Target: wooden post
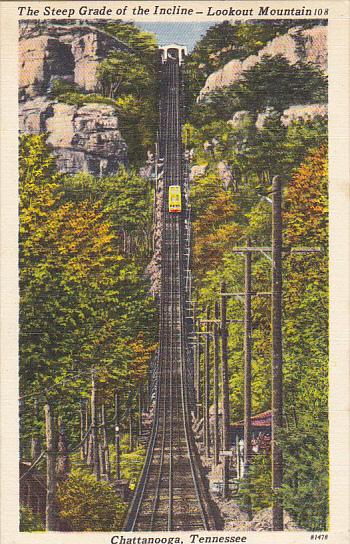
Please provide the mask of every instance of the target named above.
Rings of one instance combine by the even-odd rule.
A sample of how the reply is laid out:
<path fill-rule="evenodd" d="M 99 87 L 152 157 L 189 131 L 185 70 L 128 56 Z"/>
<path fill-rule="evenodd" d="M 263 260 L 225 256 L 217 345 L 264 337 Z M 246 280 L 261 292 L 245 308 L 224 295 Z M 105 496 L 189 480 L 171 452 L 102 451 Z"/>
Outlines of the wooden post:
<path fill-rule="evenodd" d="M 274 531 L 283 531 L 283 505 L 280 495 L 283 479 L 283 465 L 282 452 L 278 442 L 278 434 L 283 426 L 283 364 L 282 341 L 282 193 L 281 180 L 278 176 L 274 176 L 272 186 L 272 309 L 271 313 L 272 333 L 272 487 L 274 495 L 273 499 L 272 518 L 272 527 Z"/>
<path fill-rule="evenodd" d="M 110 472 L 110 463 L 108 443 L 106 423 L 105 406 L 105 404 L 102 404 L 101 408 L 102 440 L 102 446 L 104 466 L 104 473 L 105 473 L 107 477 L 107 481 L 110 481 L 111 477 Z"/>
<path fill-rule="evenodd" d="M 119 401 L 118 392 L 116 389 L 114 397 L 115 423 L 115 441 L 116 463 L 116 480 L 120 480 L 121 476 L 120 467 L 120 430 L 119 423 Z"/>
<path fill-rule="evenodd" d="M 203 411 L 204 419 L 204 434 L 203 432 L 205 452 L 207 459 L 210 455 L 210 430 L 209 426 L 210 422 L 210 326 L 208 321 L 210 318 L 210 309 L 211 308 L 207 307 L 206 312 L 206 317 L 207 321 L 206 326 L 205 343 L 204 366 L 204 413 Z"/>
<path fill-rule="evenodd" d="M 56 442 L 57 442 L 55 434 L 54 417 L 52 409 L 49 403 L 47 403 L 44 408 L 45 412 L 46 438 L 46 444 L 47 452 L 46 457 L 47 461 L 46 476 L 46 484 L 47 488 L 46 497 L 46 531 L 55 531 L 57 528 L 57 516 L 56 493 L 57 482 L 56 475 Z"/>
<path fill-rule="evenodd" d="M 244 323 L 244 451 L 244 475 L 247 476 L 251 460 L 252 452 L 251 407 L 252 403 L 251 392 L 251 370 L 252 348 L 252 328 L 251 305 L 251 252 L 247 251 L 245 253 L 245 300 Z M 247 247 L 250 247 L 250 238 L 247 241 Z"/>
<path fill-rule="evenodd" d="M 219 320 L 219 303 L 215 301 L 215 308 L 214 315 L 215 319 L 214 326 L 214 389 L 214 434 L 213 438 L 214 446 L 214 462 L 216 466 L 219 462 L 219 359 L 220 355 L 219 350 L 220 350 L 219 339 L 219 326 L 217 321 Z"/>
<path fill-rule="evenodd" d="M 226 282 L 221 282 L 221 316 L 222 360 L 222 439 L 222 447 L 224 451 L 228 451 L 230 447 L 230 417 L 229 394 L 228 358 L 227 319 L 226 296 L 222 293 L 226 293 Z M 227 498 L 229 494 L 229 458 L 225 455 L 223 458 L 223 497 Z"/>
<path fill-rule="evenodd" d="M 92 372 L 92 382 L 91 405 L 91 426 L 92 448 L 93 472 L 97 480 L 100 480 L 100 466 L 99 459 L 98 436 L 98 424 L 97 419 L 96 396 L 96 386 L 95 369 Z"/>

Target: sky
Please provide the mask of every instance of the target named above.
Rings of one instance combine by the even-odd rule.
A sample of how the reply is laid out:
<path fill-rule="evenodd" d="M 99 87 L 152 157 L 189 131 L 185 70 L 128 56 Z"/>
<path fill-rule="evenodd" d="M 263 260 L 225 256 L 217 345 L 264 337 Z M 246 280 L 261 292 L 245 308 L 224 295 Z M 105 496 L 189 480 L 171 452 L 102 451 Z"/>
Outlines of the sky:
<path fill-rule="evenodd" d="M 136 22 L 136 25 L 146 31 L 150 31 L 157 35 L 158 39 L 159 45 L 164 45 L 175 42 L 181 45 L 186 45 L 189 52 L 192 50 L 195 44 L 212 24 L 213 23 L 197 22 L 199 23 L 185 22 L 163 23 L 159 22 Z"/>

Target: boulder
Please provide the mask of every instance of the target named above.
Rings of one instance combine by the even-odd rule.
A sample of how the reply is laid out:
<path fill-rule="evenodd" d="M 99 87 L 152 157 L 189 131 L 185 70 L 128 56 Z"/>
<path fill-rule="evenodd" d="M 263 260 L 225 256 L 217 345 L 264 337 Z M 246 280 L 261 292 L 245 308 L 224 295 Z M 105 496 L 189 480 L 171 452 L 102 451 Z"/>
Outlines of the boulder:
<path fill-rule="evenodd" d="M 227 124 L 231 125 L 232 128 L 239 128 L 241 127 L 247 122 L 251 119 L 251 115 L 249 111 L 243 110 L 242 111 L 238 111 L 234 113 L 233 117 L 228 122 L 227 120 Z"/>
<path fill-rule="evenodd" d="M 192 181 L 195 179 L 204 175 L 207 169 L 207 165 L 194 165 L 191 169 L 189 179 L 190 177 L 190 181 Z"/>
<path fill-rule="evenodd" d="M 327 118 L 328 113 L 328 109 L 327 104 L 308 104 L 304 105 L 297 105 L 291 106 L 283 112 L 281 119 L 282 124 L 285 126 L 289 126 L 293 121 L 300 120 L 306 121 L 308 120 L 312 120 L 317 117 Z"/>

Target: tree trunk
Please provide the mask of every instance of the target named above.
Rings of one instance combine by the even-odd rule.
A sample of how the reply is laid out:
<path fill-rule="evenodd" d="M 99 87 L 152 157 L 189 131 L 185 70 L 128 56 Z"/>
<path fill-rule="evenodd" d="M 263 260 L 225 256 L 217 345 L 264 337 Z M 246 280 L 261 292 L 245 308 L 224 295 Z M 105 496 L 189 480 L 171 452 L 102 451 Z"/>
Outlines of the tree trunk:
<path fill-rule="evenodd" d="M 88 442 L 87 461 L 87 465 L 91 467 L 93 466 L 93 437 L 91 432 L 90 431 L 88 438 Z"/>
<path fill-rule="evenodd" d="M 102 446 L 103 454 L 104 468 L 104 472 L 107 476 L 107 480 L 110 481 L 111 477 L 110 472 L 110 463 L 108 443 L 106 423 L 105 409 L 105 405 L 103 404 L 101 408 L 101 412 L 102 434 Z"/>
<path fill-rule="evenodd" d="M 58 449 L 59 455 L 58 453 L 57 468 L 57 476 L 63 479 L 67 479 L 70 471 L 70 462 L 69 460 L 68 449 L 66 431 L 65 425 L 61 416 L 58 419 Z"/>
<path fill-rule="evenodd" d="M 47 488 L 46 499 L 46 531 L 56 531 L 58 526 L 57 519 L 56 488 L 57 488 L 56 471 L 56 442 L 57 444 L 54 425 L 54 418 L 51 406 L 48 402 L 45 406 L 46 441 L 47 454 L 46 455 L 47 460 L 46 483 Z"/>
<path fill-rule="evenodd" d="M 115 441 L 116 463 L 116 480 L 119 480 L 121 478 L 120 467 L 120 438 L 119 415 L 119 401 L 118 392 L 116 389 L 115 394 Z"/>
<path fill-rule="evenodd" d="M 132 452 L 134 448 L 133 431 L 133 426 L 132 413 L 130 408 L 129 413 L 129 451 Z"/>
<path fill-rule="evenodd" d="M 39 456 L 41 452 L 41 443 L 40 436 L 39 432 L 37 428 L 39 416 L 39 404 L 38 400 L 35 400 L 34 408 L 34 412 L 35 424 L 36 427 L 31 440 L 31 459 L 33 463 Z"/>
<path fill-rule="evenodd" d="M 98 423 L 97 418 L 96 395 L 96 386 L 95 373 L 93 370 L 92 377 L 92 383 L 91 406 L 91 432 L 93 440 L 92 446 L 93 458 L 93 471 L 96 478 L 98 481 L 100 478 L 100 467 L 99 458 L 98 435 Z"/>

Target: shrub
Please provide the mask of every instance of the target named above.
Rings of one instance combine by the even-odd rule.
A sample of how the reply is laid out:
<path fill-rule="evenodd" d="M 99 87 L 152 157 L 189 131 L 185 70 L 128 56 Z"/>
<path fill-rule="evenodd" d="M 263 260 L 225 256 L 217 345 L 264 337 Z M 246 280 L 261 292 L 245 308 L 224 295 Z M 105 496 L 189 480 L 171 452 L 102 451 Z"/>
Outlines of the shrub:
<path fill-rule="evenodd" d="M 21 505 L 20 508 L 20 531 L 25 532 L 44 531 L 43 523 L 40 515 L 35 513 L 27 506 Z"/>
<path fill-rule="evenodd" d="M 93 475 L 81 469 L 77 469 L 72 471 L 67 481 L 59 485 L 58 496 L 59 514 L 61 518 L 69 522 L 70 527 L 72 531 L 102 531 L 119 530 L 121 529 L 127 505 L 118 497 L 109 483 L 97 481 Z"/>

